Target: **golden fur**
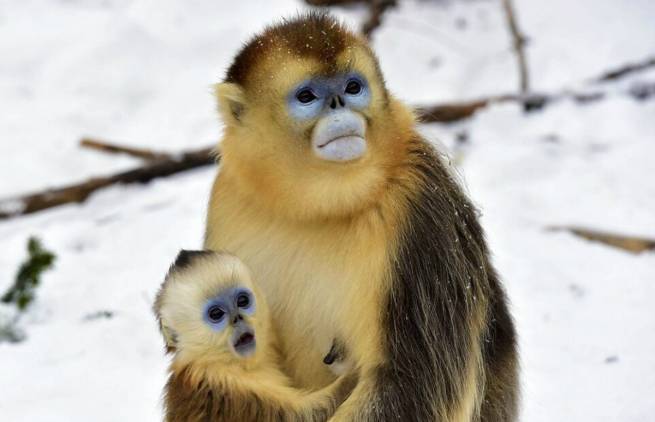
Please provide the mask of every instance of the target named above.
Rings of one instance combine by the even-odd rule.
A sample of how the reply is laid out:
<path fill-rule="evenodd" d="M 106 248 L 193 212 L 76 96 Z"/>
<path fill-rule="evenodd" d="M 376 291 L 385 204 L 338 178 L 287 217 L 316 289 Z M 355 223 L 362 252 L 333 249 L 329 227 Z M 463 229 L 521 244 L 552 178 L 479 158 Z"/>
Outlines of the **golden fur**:
<path fill-rule="evenodd" d="M 222 165 L 213 187 L 208 212 L 205 248 L 230 250 L 243 259 L 256 276 L 270 306 L 288 374 L 303 388 L 322 388 L 335 378 L 320 361 L 334 338 L 342 339 L 363 375 L 350 398 L 337 410 L 334 421 L 375 420 L 383 415 L 422 415 L 439 421 L 512 420 L 516 399 L 513 328 L 509 318 L 499 330 L 493 327 L 494 316 L 487 297 L 495 297 L 501 304 L 500 312 L 506 312 L 504 296 L 490 264 L 473 209 L 427 143 L 416 133 L 413 113 L 386 91 L 375 57 L 363 40 L 346 31 L 343 36 L 347 46 L 335 52 L 329 67 L 319 55 L 304 54 L 288 47 L 282 35 L 286 29 L 296 38 L 305 21 L 326 31 L 345 31 L 330 18 L 311 16 L 279 25 L 264 32 L 260 39 L 272 45 L 258 60 L 244 48 L 251 67 L 245 77 L 240 55 L 232 67 L 240 70 L 241 83 L 230 78 L 216 88 L 221 114 L 226 125 L 222 145 Z M 366 77 L 371 87 L 371 104 L 361 112 L 367 121 L 367 155 L 348 164 L 323 161 L 312 155 L 307 137 L 315 121 L 300 123 L 288 117 L 284 98 L 289 88 L 308 77 L 353 69 Z M 506 394 L 497 418 L 484 418 L 485 384 L 495 351 L 484 348 L 484 339 L 496 332 L 506 336 L 508 358 L 495 369 L 508 371 Z M 387 337 L 395 318 L 403 318 L 408 309 L 393 308 L 401 296 L 418 305 L 413 311 L 422 322 L 409 331 L 395 330 L 396 334 L 423 338 L 421 353 L 402 362 L 392 362 L 392 356 L 403 356 Z M 447 234 L 430 238 L 439 252 L 433 259 L 443 267 L 401 262 L 414 237 L 431 235 L 432 226 L 417 228 L 427 223 L 439 225 L 440 217 L 453 226 L 438 227 Z M 425 379 L 413 385 L 400 385 L 385 399 L 384 373 L 399 381 L 408 365 L 426 366 Z M 451 332 L 431 333 L 433 319 L 447 327 L 455 311 L 464 322 Z M 400 273 L 427 284 L 426 288 L 401 287 Z M 473 254 L 456 242 L 461 237 L 473 241 Z M 448 301 L 455 301 L 462 294 L 464 311 L 449 307 Z M 438 208 L 423 209 L 424 198 L 434 198 Z M 472 291 L 460 287 L 463 278 L 472 278 Z M 462 208 L 464 226 L 458 227 L 457 209 Z M 438 280 L 441 275 L 458 281 L 451 291 L 447 279 Z M 440 335 L 453 340 L 441 344 Z"/>

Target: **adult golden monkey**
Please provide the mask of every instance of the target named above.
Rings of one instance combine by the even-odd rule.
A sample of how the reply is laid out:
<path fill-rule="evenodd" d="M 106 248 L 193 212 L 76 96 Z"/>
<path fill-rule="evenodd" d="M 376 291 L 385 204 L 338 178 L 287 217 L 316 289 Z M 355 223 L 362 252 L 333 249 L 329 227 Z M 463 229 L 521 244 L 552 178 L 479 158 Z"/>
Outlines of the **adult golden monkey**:
<path fill-rule="evenodd" d="M 475 210 L 428 142 L 417 133 L 413 113 L 387 91 L 377 60 L 367 43 L 326 14 L 308 14 L 270 27 L 247 43 L 237 56 L 216 92 L 226 129 L 222 144 L 222 167 L 214 185 L 209 206 L 205 247 L 232 251 L 251 268 L 269 302 L 284 351 L 286 369 L 299 386 L 319 389 L 334 380 L 334 375 L 320 363 L 334 338 L 342 339 L 354 364 L 361 369 L 361 379 L 349 399 L 340 406 L 333 421 L 515 421 L 518 391 L 515 333 L 504 293 L 491 263 Z"/>

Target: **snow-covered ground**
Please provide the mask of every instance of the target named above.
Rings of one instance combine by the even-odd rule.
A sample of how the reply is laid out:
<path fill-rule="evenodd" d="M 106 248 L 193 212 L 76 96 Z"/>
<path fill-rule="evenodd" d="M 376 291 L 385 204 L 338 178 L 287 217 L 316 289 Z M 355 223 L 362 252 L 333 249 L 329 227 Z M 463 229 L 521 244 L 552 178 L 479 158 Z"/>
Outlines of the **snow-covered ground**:
<path fill-rule="evenodd" d="M 523 372 L 523 421 L 649 421 L 655 413 L 655 253 L 636 255 L 544 228 L 551 225 L 574 224 L 655 238 L 655 100 L 639 102 L 619 93 L 637 81 L 655 82 L 652 70 L 600 88 L 611 93 L 606 100 L 583 106 L 566 101 L 525 116 L 515 105 L 494 106 L 470 120 L 453 126 L 427 125 L 421 129 L 451 153 L 469 193 L 480 208 L 494 258 L 509 291 L 520 336 Z M 304 8 L 300 1 L 130 0 L 0 0 L 0 198 L 133 167 L 138 160 L 80 149 L 77 143 L 83 135 L 170 151 L 213 144 L 221 135 L 209 84 L 218 81 L 241 43 L 265 24 Z M 146 186 L 115 187 L 93 195 L 87 202 L 0 223 L 0 292 L 9 286 L 24 255 L 27 237 L 37 234 L 58 256 L 55 269 L 45 274 L 36 301 L 20 322 L 28 337 L 20 344 L 0 343 L 0 421 L 144 421 L 160 419 L 160 393 L 167 364 L 150 306 L 169 263 L 180 248 L 198 248 L 201 242 L 208 191 L 216 168 L 208 168 L 158 180 Z M 390 13 L 373 41 L 392 92 L 413 104 L 468 98 L 512 91 L 518 85 L 514 58 L 498 0 L 406 1 Z M 529 37 L 528 59 L 535 89 L 583 88 L 586 80 L 608 68 L 655 54 L 655 3 L 651 0 L 515 0 L 520 25 Z M 337 11 L 348 22 L 357 26 L 366 15 L 362 8 Z M 102 310 L 113 312 L 113 318 L 87 318 Z M 465 133 L 469 141 L 460 146 L 454 139 Z"/>

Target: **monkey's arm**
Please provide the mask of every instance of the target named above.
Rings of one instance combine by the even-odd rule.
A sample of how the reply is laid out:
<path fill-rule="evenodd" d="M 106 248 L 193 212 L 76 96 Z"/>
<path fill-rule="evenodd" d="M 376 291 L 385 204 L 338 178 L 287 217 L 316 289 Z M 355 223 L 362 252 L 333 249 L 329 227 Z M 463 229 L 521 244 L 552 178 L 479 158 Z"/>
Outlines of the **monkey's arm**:
<path fill-rule="evenodd" d="M 258 408 L 258 415 L 262 412 L 267 415 L 274 415 L 276 421 L 301 422 L 325 422 L 333 415 L 336 410 L 350 395 L 357 384 L 359 378 L 356 372 L 351 372 L 338 378 L 333 383 L 322 389 L 311 393 L 291 387 L 274 384 L 257 383 L 250 386 L 249 391 L 253 398 L 251 402 L 253 406 Z M 269 420 L 258 416 L 258 420 Z"/>
<path fill-rule="evenodd" d="M 228 381 L 219 385 L 211 385 L 205 380 L 192 382 L 185 371 L 179 374 L 171 374 L 165 392 L 166 422 L 206 421 L 231 422 L 323 422 L 328 420 L 334 412 L 348 397 L 357 383 L 358 377 L 355 373 L 344 375 L 322 390 L 310 393 L 301 390 L 271 382 L 244 379 Z"/>

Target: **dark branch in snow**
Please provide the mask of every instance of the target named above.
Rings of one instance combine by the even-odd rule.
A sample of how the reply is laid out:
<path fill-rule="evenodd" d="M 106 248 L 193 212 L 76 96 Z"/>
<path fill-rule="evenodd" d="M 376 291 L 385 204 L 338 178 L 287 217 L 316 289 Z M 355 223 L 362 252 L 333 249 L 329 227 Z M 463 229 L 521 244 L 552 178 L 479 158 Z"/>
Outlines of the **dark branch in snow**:
<path fill-rule="evenodd" d="M 518 62 L 520 82 L 520 92 L 523 94 L 527 94 L 530 89 L 528 68 L 525 53 L 525 49 L 526 39 L 518 27 L 513 5 L 511 0 L 502 0 L 503 9 L 512 38 L 513 42 L 513 46 Z M 527 104 L 525 110 L 529 110 Z"/>
<path fill-rule="evenodd" d="M 83 202 L 95 191 L 117 184 L 146 183 L 155 178 L 164 177 L 195 168 L 216 163 L 220 157 L 211 147 L 176 154 L 172 154 L 131 147 L 117 145 L 91 139 L 82 139 L 81 146 L 112 153 L 123 153 L 147 160 L 145 164 L 131 170 L 108 176 L 92 178 L 86 181 L 72 185 L 47 190 L 22 196 L 0 200 L 0 220 L 28 214 L 66 204 Z M 423 123 L 450 123 L 469 118 L 482 109 L 496 104 L 509 103 L 519 103 L 527 110 L 538 110 L 557 102 L 568 99 L 580 104 L 587 104 L 606 99 L 606 94 L 601 91 L 578 91 L 563 90 L 559 92 L 547 94 L 511 94 L 492 96 L 472 100 L 415 107 L 416 114 L 419 121 Z M 598 77 L 598 81 L 616 79 L 638 70 L 642 70 L 655 65 L 655 58 L 637 64 L 627 65 Z M 642 84 L 633 86 L 625 93 L 636 100 L 647 100 L 655 97 L 655 84 Z"/>
<path fill-rule="evenodd" d="M 95 191 L 114 185 L 119 184 L 147 183 L 156 178 L 166 177 L 181 172 L 199 167 L 213 164 L 217 162 L 219 157 L 212 146 L 202 149 L 184 152 L 173 155 L 166 154 L 164 158 L 149 161 L 140 166 L 130 170 L 107 176 L 95 177 L 83 182 L 59 188 L 51 189 L 10 199 L 0 200 L 0 220 L 24 215 L 70 203 L 82 203 Z"/>
<path fill-rule="evenodd" d="M 650 68 L 655 68 L 655 57 L 650 57 L 642 61 L 630 63 L 611 70 L 604 73 L 599 76 L 592 79 L 591 81 L 594 83 L 600 83 L 604 82 L 613 81 L 633 73 L 649 69 Z"/>
<path fill-rule="evenodd" d="M 509 94 L 487 97 L 473 100 L 454 103 L 447 103 L 428 106 L 424 106 L 416 108 L 417 118 L 424 123 L 431 123 L 435 122 L 444 123 L 450 123 L 471 117 L 478 111 L 482 109 L 495 104 L 510 103 L 518 103 L 523 105 L 524 109 L 531 110 L 538 110 L 554 102 L 567 98 L 571 98 L 578 102 L 588 102 L 597 100 L 603 98 L 604 93 L 579 93 L 564 92 L 557 94 L 531 94 L 527 95 L 513 94 Z"/>
<path fill-rule="evenodd" d="M 651 250 L 655 250 L 655 240 L 644 238 L 611 233 L 586 228 L 570 226 L 553 226 L 546 228 L 550 231 L 566 231 L 590 241 L 599 242 L 617 248 L 633 253 L 640 253 Z"/>
<path fill-rule="evenodd" d="M 507 103 L 514 103 L 521 104 L 524 109 L 532 111 L 539 110 L 563 100 L 570 100 L 582 106 L 606 99 L 608 95 L 604 91 L 594 90 L 577 91 L 567 90 L 551 93 L 531 93 L 526 95 L 516 94 L 509 94 L 486 97 L 472 100 L 449 103 L 421 106 L 415 108 L 418 119 L 424 123 L 450 123 L 471 117 L 480 110 L 493 105 Z M 642 84 L 635 84 L 622 93 L 637 101 L 644 101 L 655 98 L 655 84 L 644 83 Z"/>

